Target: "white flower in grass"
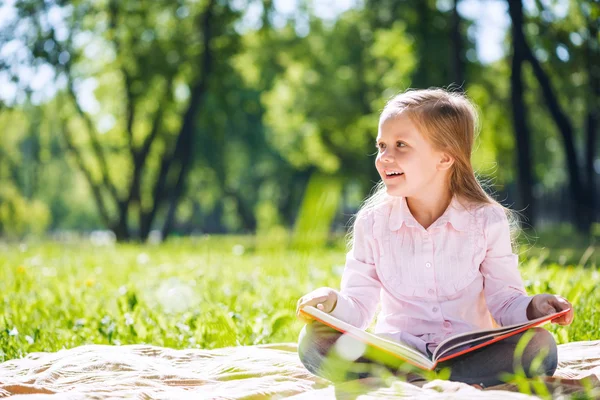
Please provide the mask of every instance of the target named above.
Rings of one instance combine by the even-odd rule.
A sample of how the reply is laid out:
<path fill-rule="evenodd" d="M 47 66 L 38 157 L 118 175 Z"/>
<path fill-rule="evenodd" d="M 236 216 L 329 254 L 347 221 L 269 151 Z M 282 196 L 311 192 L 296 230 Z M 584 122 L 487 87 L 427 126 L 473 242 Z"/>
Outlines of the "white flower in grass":
<path fill-rule="evenodd" d="M 140 253 L 137 257 L 137 264 L 139 265 L 143 265 L 147 264 L 150 260 L 150 257 L 145 253 Z"/>
<path fill-rule="evenodd" d="M 13 327 L 13 329 L 9 331 L 9 336 L 17 336 L 19 333 L 17 328 L 15 327 Z"/>
<path fill-rule="evenodd" d="M 125 317 L 125 322 L 126 326 L 128 326 L 133 325 L 134 321 L 132 317 L 129 313 L 127 313 L 123 316 Z"/>
<path fill-rule="evenodd" d="M 243 255 L 245 251 L 245 247 L 244 246 L 240 244 L 235 244 L 232 249 L 232 253 L 237 256 L 239 256 Z"/>
<path fill-rule="evenodd" d="M 177 278 L 171 278 L 161 283 L 161 284 L 156 292 L 155 298 L 166 312 L 182 312 L 198 306 L 200 302 L 197 291 L 187 284 Z"/>
<path fill-rule="evenodd" d="M 190 331 L 190 327 L 188 325 L 181 323 L 177 323 L 176 325 L 180 330 L 188 332 Z"/>
<path fill-rule="evenodd" d="M 34 343 L 34 339 L 31 336 L 27 335 L 25 337 L 26 340 L 30 345 Z"/>

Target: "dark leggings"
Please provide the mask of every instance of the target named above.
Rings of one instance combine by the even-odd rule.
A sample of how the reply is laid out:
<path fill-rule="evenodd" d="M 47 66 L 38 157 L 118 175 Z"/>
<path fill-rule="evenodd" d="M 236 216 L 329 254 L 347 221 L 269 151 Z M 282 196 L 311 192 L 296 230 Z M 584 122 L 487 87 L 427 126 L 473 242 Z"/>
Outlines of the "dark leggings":
<path fill-rule="evenodd" d="M 341 333 L 317 321 L 315 321 L 304 326 L 299 336 L 298 351 L 300 360 L 311 373 L 335 382 L 339 382 L 381 375 L 386 373 L 405 378 L 409 382 L 416 379 L 422 380 L 427 374 L 388 354 L 371 346 L 365 346 L 362 342 Z M 449 368 L 450 372 L 450 380 L 473 384 L 479 384 L 486 387 L 504 383 L 503 378 L 505 373 L 512 374 L 522 372 L 528 377 L 544 375 L 552 376 L 557 366 L 557 347 L 553 336 L 544 328 L 534 328 L 524 333 L 518 334 L 490 345 L 439 364 L 435 370 L 439 372 Z M 520 355 L 515 356 L 518 343 L 525 333 L 527 335 L 520 347 Z M 522 346 L 526 343 L 523 351 Z"/>

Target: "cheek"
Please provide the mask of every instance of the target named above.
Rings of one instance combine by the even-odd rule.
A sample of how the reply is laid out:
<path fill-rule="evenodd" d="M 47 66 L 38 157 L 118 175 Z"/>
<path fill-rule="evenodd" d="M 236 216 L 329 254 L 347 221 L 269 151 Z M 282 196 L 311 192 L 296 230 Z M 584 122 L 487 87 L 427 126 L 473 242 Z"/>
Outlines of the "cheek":
<path fill-rule="evenodd" d="M 423 156 L 424 155 L 418 156 L 413 153 L 410 158 L 410 164 L 416 168 L 417 168 L 423 171 L 427 170 L 435 169 L 435 162 L 429 157 L 427 155 Z"/>

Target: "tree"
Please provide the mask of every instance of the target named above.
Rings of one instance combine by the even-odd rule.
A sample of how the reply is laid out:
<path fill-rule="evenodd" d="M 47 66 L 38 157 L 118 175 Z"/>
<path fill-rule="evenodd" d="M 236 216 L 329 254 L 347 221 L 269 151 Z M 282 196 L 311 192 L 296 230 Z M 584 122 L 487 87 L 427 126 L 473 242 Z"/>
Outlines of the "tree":
<path fill-rule="evenodd" d="M 599 58 L 598 19 L 600 11 L 592 2 L 579 3 L 571 2 L 571 8 L 577 6 L 585 22 L 585 27 L 587 31 L 584 49 L 585 69 L 591 89 L 586 97 L 586 101 L 588 109 L 586 119 L 586 148 L 584 164 L 586 168 L 581 169 L 576 149 L 576 134 L 573 122 L 569 119 L 568 114 L 560 103 L 549 74 L 544 68 L 530 47 L 523 31 L 523 13 L 521 1 L 512 1 L 508 0 L 509 10 L 513 25 L 513 45 L 515 49 L 520 49 L 519 56 L 530 64 L 543 95 L 543 99 L 550 114 L 563 139 L 571 193 L 575 205 L 576 225 L 580 231 L 588 233 L 595 216 L 595 207 L 594 197 L 595 177 L 593 166 L 597 150 L 596 146 L 600 97 L 598 88 L 599 82 L 598 62 Z M 563 27 L 558 27 L 554 33 L 557 37 L 552 40 L 555 50 L 557 45 L 566 41 L 559 37 L 564 34 Z M 549 11 L 544 9 L 542 4 L 538 2 L 542 14 L 548 15 Z M 549 29 L 547 24 L 540 22 L 543 27 Z"/>
<path fill-rule="evenodd" d="M 514 131 L 516 137 L 518 180 L 519 193 L 521 204 L 520 208 L 524 209 L 524 214 L 529 226 L 535 226 L 535 204 L 533 194 L 533 181 L 532 172 L 530 131 L 528 127 L 527 115 L 528 115 L 526 106 L 523 96 L 524 87 L 523 80 L 523 64 L 526 58 L 526 51 L 524 42 L 522 5 L 518 2 L 513 1 L 509 1 L 509 11 L 512 21 L 511 29 L 513 40 L 513 48 L 510 79 L 511 83 L 511 101 Z"/>
<path fill-rule="evenodd" d="M 66 79 L 65 96 L 61 96 L 64 140 L 78 167 L 87 179 L 103 222 L 123 241 L 133 236 L 130 224 L 136 220 L 132 214 L 137 210 L 137 233 L 142 240 L 146 238 L 160 210 L 166 207 L 162 231 L 165 236 L 170 230 L 177 205 L 184 191 L 186 179 L 192 164 L 197 119 L 213 80 L 215 59 L 228 58 L 235 46 L 236 34 L 231 27 L 239 14 L 224 4 L 212 0 L 188 5 L 169 2 L 138 3 L 110 1 L 106 7 L 87 2 L 76 2 L 70 5 L 59 6 L 40 1 L 20 1 L 15 4 L 22 21 L 27 20 L 31 28 L 25 41 L 31 42 L 33 60 L 44 61 L 54 68 L 57 76 Z M 83 83 L 97 82 L 95 93 L 100 99 L 100 106 L 96 113 L 85 109 L 78 94 Z M 50 26 L 45 22 L 51 12 L 63 16 L 62 26 L 69 34 L 58 37 L 58 26 Z M 113 124 L 100 133 L 102 118 L 112 120 Z M 90 55 L 92 45 L 105 57 Z"/>

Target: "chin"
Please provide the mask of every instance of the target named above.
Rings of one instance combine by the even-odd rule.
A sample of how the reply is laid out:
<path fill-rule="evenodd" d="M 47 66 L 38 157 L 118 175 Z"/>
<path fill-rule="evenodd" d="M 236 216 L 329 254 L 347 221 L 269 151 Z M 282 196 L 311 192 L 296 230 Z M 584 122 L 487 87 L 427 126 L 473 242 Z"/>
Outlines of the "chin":
<path fill-rule="evenodd" d="M 406 197 L 406 194 L 402 191 L 396 188 L 391 188 L 386 186 L 387 193 L 389 196 L 400 197 Z"/>

